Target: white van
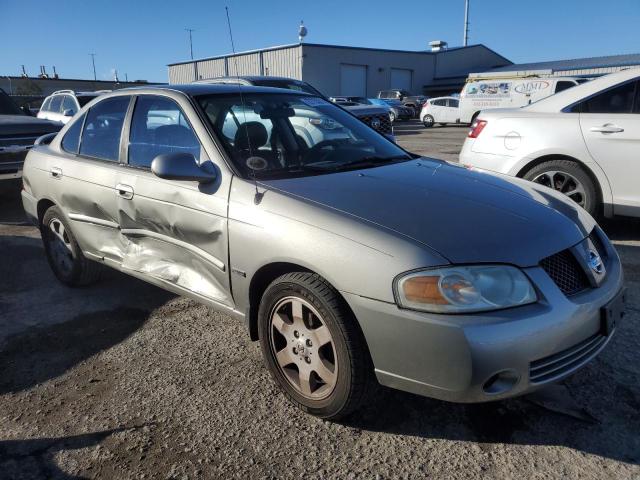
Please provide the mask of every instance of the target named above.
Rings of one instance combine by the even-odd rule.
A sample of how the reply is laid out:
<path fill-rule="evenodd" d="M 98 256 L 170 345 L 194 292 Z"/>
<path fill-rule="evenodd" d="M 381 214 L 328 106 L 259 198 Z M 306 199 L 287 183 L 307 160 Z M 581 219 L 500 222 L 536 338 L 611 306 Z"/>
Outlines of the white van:
<path fill-rule="evenodd" d="M 461 123 L 472 123 L 479 111 L 497 108 L 518 108 L 529 104 L 558 92 L 565 90 L 585 81 L 585 79 L 570 77 L 511 76 L 500 76 L 488 74 L 470 74 L 460 94 L 459 110 Z"/>

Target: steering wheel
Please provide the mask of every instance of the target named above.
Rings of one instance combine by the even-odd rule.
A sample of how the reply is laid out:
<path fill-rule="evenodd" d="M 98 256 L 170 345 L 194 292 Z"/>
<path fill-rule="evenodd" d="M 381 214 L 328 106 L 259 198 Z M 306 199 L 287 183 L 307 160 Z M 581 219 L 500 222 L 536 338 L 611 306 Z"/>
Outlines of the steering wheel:
<path fill-rule="evenodd" d="M 326 150 L 330 147 L 336 147 L 344 143 L 345 140 L 331 139 L 321 141 L 313 146 L 305 153 L 305 157 L 306 163 L 315 163 L 324 161 L 329 154 L 331 154 L 332 150 Z"/>

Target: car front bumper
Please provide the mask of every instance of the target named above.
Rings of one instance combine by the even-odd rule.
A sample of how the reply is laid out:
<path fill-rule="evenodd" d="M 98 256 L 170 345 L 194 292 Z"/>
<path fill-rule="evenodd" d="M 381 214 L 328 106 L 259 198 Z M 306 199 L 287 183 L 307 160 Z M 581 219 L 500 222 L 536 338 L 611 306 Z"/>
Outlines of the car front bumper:
<path fill-rule="evenodd" d="M 343 292 L 363 331 L 374 365 L 377 378 L 381 384 L 404 391 L 453 402 L 481 402 L 521 395 L 569 376 L 593 359 L 607 344 L 616 330 L 611 330 L 608 335 L 602 334 L 602 307 L 616 297 L 623 287 L 623 275 L 618 256 L 609 245 L 610 251 L 607 279 L 598 287 L 570 297 L 565 296 L 541 267 L 523 269 L 538 289 L 540 300 L 535 304 L 492 312 L 469 315 L 439 315 L 401 309 L 395 305 Z"/>

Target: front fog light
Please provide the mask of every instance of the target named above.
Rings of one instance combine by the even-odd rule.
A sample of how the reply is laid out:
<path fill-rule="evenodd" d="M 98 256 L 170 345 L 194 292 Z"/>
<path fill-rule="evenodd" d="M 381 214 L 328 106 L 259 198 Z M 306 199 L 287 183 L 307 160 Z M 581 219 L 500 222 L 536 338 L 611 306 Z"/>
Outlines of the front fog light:
<path fill-rule="evenodd" d="M 495 310 L 532 303 L 538 299 L 531 283 L 521 270 L 515 267 L 503 265 L 482 265 L 480 266 L 464 266 L 440 268 L 409 273 L 399 277 L 395 283 L 395 294 L 397 302 L 400 307 L 438 313 L 469 313 L 481 311 Z"/>

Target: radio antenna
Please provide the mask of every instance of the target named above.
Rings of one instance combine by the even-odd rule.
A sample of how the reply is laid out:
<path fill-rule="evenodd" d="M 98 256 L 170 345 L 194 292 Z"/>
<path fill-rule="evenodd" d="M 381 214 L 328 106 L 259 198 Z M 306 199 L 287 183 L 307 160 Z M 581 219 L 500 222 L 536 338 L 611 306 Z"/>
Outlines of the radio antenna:
<path fill-rule="evenodd" d="M 247 121 L 246 116 L 246 105 L 240 81 L 237 59 L 234 43 L 229 13 L 228 6 L 225 6 L 226 15 L 229 33 L 233 56 L 236 76 L 238 79 L 237 85 L 242 107 L 243 113 L 244 125 Z M 249 164 L 249 174 L 254 184 L 256 191 L 254 201 L 256 205 L 260 203 L 264 194 L 259 192 L 254 170 Z M 245 126 L 245 131 L 247 143 L 249 150 L 249 158 L 253 158 L 252 146 L 248 129 Z"/>

